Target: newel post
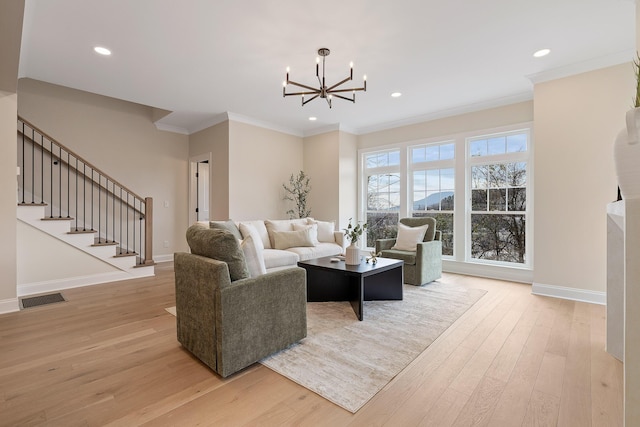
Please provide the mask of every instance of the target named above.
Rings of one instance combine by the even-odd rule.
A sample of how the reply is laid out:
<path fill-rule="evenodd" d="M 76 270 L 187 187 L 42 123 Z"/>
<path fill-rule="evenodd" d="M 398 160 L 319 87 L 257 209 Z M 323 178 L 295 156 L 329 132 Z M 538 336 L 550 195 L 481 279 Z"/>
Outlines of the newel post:
<path fill-rule="evenodd" d="M 145 258 L 143 262 L 144 265 L 154 265 L 153 256 L 153 199 L 150 197 L 146 197 L 145 200 Z"/>

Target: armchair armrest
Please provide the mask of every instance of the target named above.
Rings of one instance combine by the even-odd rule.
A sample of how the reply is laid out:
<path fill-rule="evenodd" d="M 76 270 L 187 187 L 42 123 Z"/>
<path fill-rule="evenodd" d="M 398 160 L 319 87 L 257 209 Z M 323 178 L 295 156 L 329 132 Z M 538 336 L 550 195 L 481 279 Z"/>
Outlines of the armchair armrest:
<path fill-rule="evenodd" d="M 306 314 L 306 271 L 298 266 L 293 268 L 276 271 L 252 278 L 241 279 L 216 290 L 216 326 L 217 372 L 225 377 L 305 337 L 307 333 Z"/>
<path fill-rule="evenodd" d="M 216 370 L 216 327 L 214 307 L 215 292 L 218 287 L 231 283 L 227 264 L 221 261 L 188 253 L 174 253 L 176 313 L 177 338 L 180 343 L 212 369 Z"/>
<path fill-rule="evenodd" d="M 390 249 L 395 243 L 396 239 L 377 239 L 375 243 L 375 249 L 376 253 L 377 253 L 383 250 Z"/>

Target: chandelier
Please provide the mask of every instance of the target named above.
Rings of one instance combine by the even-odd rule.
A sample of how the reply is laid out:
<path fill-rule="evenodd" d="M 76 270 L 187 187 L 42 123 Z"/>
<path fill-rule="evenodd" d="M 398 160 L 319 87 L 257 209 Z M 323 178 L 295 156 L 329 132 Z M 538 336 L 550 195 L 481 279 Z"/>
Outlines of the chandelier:
<path fill-rule="evenodd" d="M 289 79 L 289 67 L 287 67 L 286 79 L 283 83 L 283 97 L 292 96 L 301 96 L 302 106 L 319 97 L 326 100 L 330 108 L 332 107 L 332 98 L 334 97 L 355 103 L 355 91 L 366 91 L 367 87 L 366 80 L 366 74 L 363 78 L 363 87 L 353 88 L 339 88 L 346 82 L 353 80 L 353 63 L 350 64 L 350 72 L 348 77 L 337 83 L 329 87 L 326 86 L 325 79 L 325 58 L 330 54 L 330 50 L 326 48 L 319 48 L 316 60 L 316 75 L 320 87 L 316 88 L 293 81 Z M 296 92 L 287 92 L 287 85 L 292 85 L 307 90 Z M 322 77 L 319 72 L 320 57 L 322 57 Z M 341 95 L 351 92 L 351 97 Z M 312 96 L 305 100 L 305 95 Z"/>

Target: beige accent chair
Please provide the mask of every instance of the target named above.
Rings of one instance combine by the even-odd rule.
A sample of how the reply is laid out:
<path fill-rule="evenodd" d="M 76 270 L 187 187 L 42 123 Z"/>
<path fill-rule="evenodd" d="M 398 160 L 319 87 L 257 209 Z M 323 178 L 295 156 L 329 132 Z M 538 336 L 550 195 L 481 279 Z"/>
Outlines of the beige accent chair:
<path fill-rule="evenodd" d="M 397 239 L 380 239 L 376 241 L 375 246 L 376 253 L 380 253 L 382 257 L 398 259 L 404 261 L 404 282 L 411 285 L 420 286 L 438 279 L 442 277 L 442 251 L 441 232 L 436 229 L 436 222 L 435 218 L 429 217 L 422 217 L 418 218 L 404 218 L 400 219 L 400 223 L 410 227 L 414 227 L 429 224 L 423 242 L 417 244 L 417 251 L 407 251 L 392 249 Z"/>

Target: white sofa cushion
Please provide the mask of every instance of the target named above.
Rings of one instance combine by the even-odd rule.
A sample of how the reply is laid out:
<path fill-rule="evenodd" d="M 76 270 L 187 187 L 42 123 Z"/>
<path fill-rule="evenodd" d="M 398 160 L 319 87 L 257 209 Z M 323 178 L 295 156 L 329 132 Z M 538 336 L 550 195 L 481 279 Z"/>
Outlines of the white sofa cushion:
<path fill-rule="evenodd" d="M 299 260 L 298 254 L 289 250 L 268 249 L 264 249 L 263 254 L 265 266 L 267 270 L 278 267 L 289 266 L 295 266 Z"/>
<path fill-rule="evenodd" d="M 256 229 L 265 249 L 269 249 L 272 248 L 267 230 L 265 224 L 264 220 L 252 220 L 250 221 L 240 221 L 239 225 L 245 224 L 246 225 L 252 225 Z M 244 234 L 243 237 L 247 237 Z"/>
<path fill-rule="evenodd" d="M 240 246 L 244 254 L 246 263 L 249 270 L 250 277 L 255 277 L 266 273 L 266 269 L 263 256 L 263 246 L 261 241 L 256 241 L 251 234 L 244 239 L 242 241 Z"/>
<path fill-rule="evenodd" d="M 335 229 L 335 224 L 332 220 L 331 222 L 325 221 L 318 221 L 309 219 L 308 224 L 317 224 L 318 235 L 317 237 L 319 242 L 325 242 L 334 243 L 335 241 L 334 233 Z"/>
<path fill-rule="evenodd" d="M 418 243 L 423 241 L 425 235 L 429 224 L 413 227 L 407 226 L 401 223 L 398 223 L 398 229 L 396 241 L 394 245 L 391 249 L 406 251 L 416 251 Z"/>
<path fill-rule="evenodd" d="M 297 254 L 300 261 L 304 261 L 309 259 L 330 256 L 334 256 L 342 254 L 342 247 L 334 243 L 321 242 L 317 245 L 312 247 L 295 247 L 287 249 L 287 252 L 291 252 Z"/>
<path fill-rule="evenodd" d="M 309 230 L 311 240 L 313 244 L 313 246 L 317 245 L 319 243 L 318 238 L 318 227 L 316 223 L 312 224 L 293 224 L 293 230 L 296 231 L 305 230 Z"/>
<path fill-rule="evenodd" d="M 271 235 L 273 239 L 273 247 L 276 249 L 283 249 L 281 250 L 297 247 L 306 247 L 315 246 L 311 236 L 311 228 L 294 231 L 272 231 Z"/>

